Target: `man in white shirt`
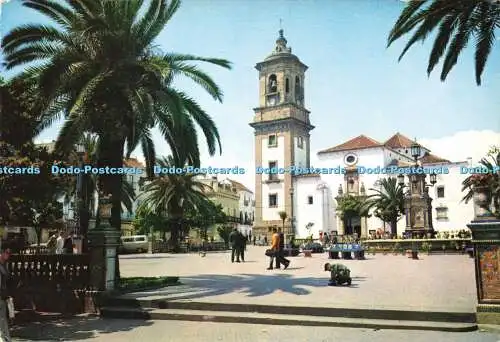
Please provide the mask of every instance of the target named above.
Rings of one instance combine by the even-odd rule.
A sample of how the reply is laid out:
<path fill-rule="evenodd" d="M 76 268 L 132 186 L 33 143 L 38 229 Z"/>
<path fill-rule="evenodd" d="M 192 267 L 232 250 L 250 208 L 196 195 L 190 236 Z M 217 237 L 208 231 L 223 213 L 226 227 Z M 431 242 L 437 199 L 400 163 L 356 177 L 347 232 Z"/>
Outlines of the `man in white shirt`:
<path fill-rule="evenodd" d="M 63 254 L 64 244 L 65 240 L 63 236 L 63 232 L 59 232 L 59 235 L 56 241 L 56 254 Z"/>

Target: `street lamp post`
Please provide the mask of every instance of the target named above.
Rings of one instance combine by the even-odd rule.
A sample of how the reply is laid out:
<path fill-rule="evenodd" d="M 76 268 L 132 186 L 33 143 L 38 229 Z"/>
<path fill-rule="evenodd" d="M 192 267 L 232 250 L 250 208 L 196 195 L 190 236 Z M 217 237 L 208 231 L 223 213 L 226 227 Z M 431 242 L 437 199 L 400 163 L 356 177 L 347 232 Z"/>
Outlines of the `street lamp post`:
<path fill-rule="evenodd" d="M 408 176 L 409 180 L 408 185 L 405 184 L 405 178 L 403 174 L 398 174 L 398 184 L 402 187 L 408 187 L 409 189 L 405 196 L 404 202 L 406 221 L 406 232 L 410 235 L 413 240 L 419 236 L 433 232 L 432 219 L 432 200 L 429 195 L 429 187 L 434 186 L 436 182 L 436 174 L 430 173 L 430 183 L 426 183 L 426 175 L 418 164 L 418 159 L 421 154 L 421 146 L 415 142 L 411 147 L 411 154 L 414 159 L 415 163 L 411 171 Z M 418 251 L 415 241 L 412 241 L 412 258 L 418 260 Z"/>
<path fill-rule="evenodd" d="M 81 252 L 86 251 L 86 244 L 85 242 L 86 236 L 82 236 L 80 220 L 81 214 L 85 205 L 83 202 L 82 190 L 83 180 L 82 178 L 83 174 L 78 172 L 76 182 L 76 209 L 74 212 L 74 216 L 73 218 L 75 223 L 73 235 L 81 239 Z M 77 144 L 75 147 L 78 158 L 78 162 L 81 170 L 84 166 L 84 161 L 85 147 L 81 144 Z M 86 232 L 82 232 L 86 234 Z"/>
<path fill-rule="evenodd" d="M 294 225 L 294 200 L 293 202 L 294 196 L 294 189 L 292 186 L 289 191 L 290 195 L 290 201 L 291 205 L 290 212 L 290 218 L 291 232 L 289 233 L 294 234 L 295 234 Z"/>

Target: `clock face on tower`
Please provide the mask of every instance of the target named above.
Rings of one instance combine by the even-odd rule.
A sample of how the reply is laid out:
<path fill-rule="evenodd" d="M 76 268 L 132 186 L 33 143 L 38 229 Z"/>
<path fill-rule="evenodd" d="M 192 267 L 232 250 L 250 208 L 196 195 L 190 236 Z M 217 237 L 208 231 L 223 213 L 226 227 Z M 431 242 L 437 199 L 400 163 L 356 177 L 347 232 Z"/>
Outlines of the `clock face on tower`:
<path fill-rule="evenodd" d="M 277 100 L 275 96 L 271 96 L 270 97 L 269 96 L 267 100 L 267 104 L 268 106 L 272 106 L 276 105 Z"/>

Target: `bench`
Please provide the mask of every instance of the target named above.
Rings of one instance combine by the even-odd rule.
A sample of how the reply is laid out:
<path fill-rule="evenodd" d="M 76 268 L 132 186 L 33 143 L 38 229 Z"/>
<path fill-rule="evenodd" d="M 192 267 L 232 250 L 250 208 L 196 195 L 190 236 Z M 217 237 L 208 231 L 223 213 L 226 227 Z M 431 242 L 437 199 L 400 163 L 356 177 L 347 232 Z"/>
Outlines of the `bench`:
<path fill-rule="evenodd" d="M 339 252 L 342 259 L 346 259 L 348 260 L 353 259 L 353 253 L 356 260 L 361 260 L 365 259 L 364 252 L 365 254 L 364 248 L 357 244 L 335 244 L 328 250 L 330 259 L 340 259 Z"/>

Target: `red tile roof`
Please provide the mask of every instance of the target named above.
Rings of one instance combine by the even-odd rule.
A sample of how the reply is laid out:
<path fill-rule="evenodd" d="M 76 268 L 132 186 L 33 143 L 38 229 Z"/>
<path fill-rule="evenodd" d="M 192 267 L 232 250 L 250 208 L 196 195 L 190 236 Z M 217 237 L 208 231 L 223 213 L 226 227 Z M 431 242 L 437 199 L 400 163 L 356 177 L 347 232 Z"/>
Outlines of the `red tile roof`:
<path fill-rule="evenodd" d="M 229 180 L 235 188 L 239 191 L 245 191 L 249 192 L 253 194 L 253 192 L 244 185 L 243 184 L 233 180 Z"/>
<path fill-rule="evenodd" d="M 429 153 L 423 154 L 425 155 L 418 160 L 423 164 L 429 164 L 446 163 L 450 163 L 452 162 L 448 160 Z"/>
<path fill-rule="evenodd" d="M 401 161 L 401 160 L 394 159 L 387 165 L 389 166 L 406 167 L 410 167 L 414 165 L 414 162 Z"/>
<path fill-rule="evenodd" d="M 384 144 L 386 146 L 392 148 L 407 148 L 411 147 L 414 142 L 415 141 L 413 141 L 407 137 L 397 132 L 397 133 L 387 140 Z"/>
<path fill-rule="evenodd" d="M 448 160 L 434 155 L 429 153 L 426 153 L 425 155 L 418 160 L 420 165 L 438 164 L 443 163 L 450 163 L 452 162 Z M 393 159 L 388 165 L 388 166 L 409 167 L 413 166 L 414 162 L 401 161 L 396 159 Z"/>
<path fill-rule="evenodd" d="M 364 135 L 359 136 L 354 138 L 344 143 L 318 152 L 318 154 L 343 151 L 350 150 L 367 149 L 368 148 L 381 147 L 384 145 L 377 141 Z"/>

